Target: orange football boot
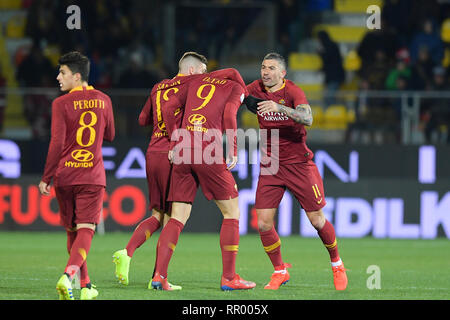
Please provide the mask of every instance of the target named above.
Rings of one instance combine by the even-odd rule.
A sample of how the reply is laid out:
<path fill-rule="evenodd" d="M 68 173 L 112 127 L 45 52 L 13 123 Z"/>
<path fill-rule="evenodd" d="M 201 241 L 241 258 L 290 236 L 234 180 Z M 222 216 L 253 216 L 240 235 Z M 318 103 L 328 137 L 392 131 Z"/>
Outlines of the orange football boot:
<path fill-rule="evenodd" d="M 241 290 L 245 290 L 254 288 L 257 285 L 253 282 L 244 280 L 237 274 L 235 274 L 234 278 L 230 280 L 228 280 L 222 276 L 221 283 L 221 289 L 224 291 Z"/>
<path fill-rule="evenodd" d="M 347 286 L 348 282 L 347 276 L 346 274 L 346 270 L 343 263 L 341 265 L 334 267 L 332 267 L 334 281 L 334 285 L 336 290 L 345 290 Z"/>
<path fill-rule="evenodd" d="M 271 279 L 268 284 L 264 287 L 264 289 L 273 290 L 278 290 L 281 285 L 285 284 L 289 281 L 290 277 L 289 273 L 286 269 L 291 267 L 291 264 L 287 263 L 284 263 L 281 268 L 280 268 L 273 273 L 272 274 Z"/>
<path fill-rule="evenodd" d="M 173 290 L 168 281 L 167 278 L 162 277 L 158 272 L 155 272 L 155 274 L 152 280 L 151 285 L 153 288 L 154 289 L 169 291 L 171 291 Z"/>

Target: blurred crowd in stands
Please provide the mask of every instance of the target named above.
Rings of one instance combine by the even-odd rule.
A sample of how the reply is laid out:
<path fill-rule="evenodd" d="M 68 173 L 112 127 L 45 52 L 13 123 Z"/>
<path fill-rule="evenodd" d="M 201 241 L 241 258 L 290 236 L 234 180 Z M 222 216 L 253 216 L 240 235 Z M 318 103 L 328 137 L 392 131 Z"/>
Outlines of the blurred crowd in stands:
<path fill-rule="evenodd" d="M 366 34 L 359 45 L 357 51 L 362 61 L 362 65 L 359 71 L 360 79 L 359 83 L 361 90 L 394 90 L 449 91 L 449 64 L 446 68 L 443 63 L 446 43 L 441 39 L 441 27 L 445 20 L 450 17 L 450 2 L 428 1 L 386 0 L 381 15 L 381 29 Z M 426 142 L 430 143 L 433 132 L 441 134 L 441 126 L 445 125 L 450 129 L 450 99 L 430 98 L 422 100 L 420 114 Z M 395 127 L 393 122 L 400 122 L 402 117 L 399 99 L 389 100 L 385 98 L 373 98 L 366 101 L 367 111 L 374 113 L 367 117 L 376 118 L 388 128 Z M 365 125 L 363 121 L 355 125 Z M 446 140 L 450 144 L 450 134 Z"/>
<path fill-rule="evenodd" d="M 18 81 L 22 87 L 55 87 L 57 58 L 52 60 L 45 52 L 46 48 L 56 48 L 57 55 L 72 50 L 78 50 L 88 55 L 91 60 L 90 84 L 100 89 L 117 88 L 149 88 L 162 79 L 176 75 L 177 63 L 167 64 L 164 58 L 164 5 L 171 1 L 166 0 L 138 1 L 104 0 L 24 0 L 23 5 L 27 12 L 26 36 L 33 40 L 33 45 L 28 52 L 19 51 L 15 57 Z M 416 1 L 402 0 L 385 0 L 382 10 L 382 22 L 381 29 L 368 32 L 356 49 L 362 63 L 358 75 L 359 90 L 408 90 L 449 91 L 449 67 L 444 67 L 443 62 L 446 45 L 440 37 L 441 26 L 445 19 L 450 17 L 450 2 L 439 0 Z M 178 11 L 176 17 L 179 28 L 176 35 L 177 57 L 185 50 L 196 50 L 207 55 L 211 61 L 220 61 L 220 54 L 233 46 L 258 13 L 250 7 L 241 10 L 225 9 L 220 16 L 212 15 L 210 9 L 193 6 Z M 311 27 L 317 14 L 324 10 L 332 10 L 333 0 L 274 1 L 277 7 L 277 29 L 276 34 L 278 51 L 286 57 L 297 50 L 299 41 L 312 35 Z M 345 84 L 346 78 L 342 58 L 337 45 L 326 33 L 319 33 L 317 37 L 320 47 L 319 53 L 324 63 L 325 88 L 334 93 Z M 429 98 L 421 106 L 421 118 L 428 143 L 433 132 L 445 124 L 450 128 L 450 111 L 449 100 Z M 366 108 L 375 105 L 382 108 L 369 108 L 369 117 L 379 117 L 380 121 L 389 125 L 389 121 L 399 121 L 401 117 L 398 101 L 387 101 L 377 98 L 365 100 Z M 49 125 L 49 112 L 48 96 L 34 98 L 26 110 L 27 119 L 46 118 L 45 127 Z M 78 4 L 82 10 L 81 18 L 83 27 L 79 30 L 70 30 L 64 27 L 68 16 L 66 9 L 71 4 Z M 357 115 L 357 121 L 351 129 L 371 126 L 365 119 Z M 232 4 L 236 0 L 218 0 L 213 2 Z M 44 132 L 38 135 L 48 135 L 48 129 Z M 260 0 L 243 1 L 239 4 Z M 326 101 L 327 106 L 334 101 Z"/>

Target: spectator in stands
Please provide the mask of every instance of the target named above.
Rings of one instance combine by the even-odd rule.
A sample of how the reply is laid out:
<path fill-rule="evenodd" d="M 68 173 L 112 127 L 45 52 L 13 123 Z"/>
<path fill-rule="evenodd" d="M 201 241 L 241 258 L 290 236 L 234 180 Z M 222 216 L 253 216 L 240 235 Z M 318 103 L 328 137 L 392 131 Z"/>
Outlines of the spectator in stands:
<path fill-rule="evenodd" d="M 150 68 L 155 61 L 155 55 L 151 48 L 146 43 L 142 37 L 136 37 L 131 43 L 128 47 L 119 50 L 119 56 L 123 59 L 128 59 L 134 55 L 140 60 L 139 63 L 141 63 L 143 68 Z"/>
<path fill-rule="evenodd" d="M 439 17 L 443 10 L 441 9 L 443 0 L 427 0 L 425 1 L 408 1 L 408 10 L 406 11 L 409 21 L 409 34 L 410 40 L 418 30 L 422 30 L 423 26 L 423 22 L 427 19 L 433 19 L 436 24 Z"/>
<path fill-rule="evenodd" d="M 29 54 L 26 56 L 18 67 L 17 74 L 17 78 L 21 86 L 28 87 L 42 87 L 43 78 L 42 80 L 43 75 L 49 75 L 54 74 L 56 78 L 56 69 L 52 65 L 50 60 L 46 57 L 44 55 L 40 47 L 37 43 L 34 43 L 31 49 Z"/>
<path fill-rule="evenodd" d="M 31 38 L 35 42 L 39 42 L 43 40 L 52 43 L 58 42 L 58 36 L 59 28 L 55 26 L 55 17 L 58 17 L 55 13 L 55 2 L 51 0 L 42 0 L 40 1 L 33 1 L 30 7 L 27 11 L 27 17 L 26 21 L 25 34 Z"/>
<path fill-rule="evenodd" d="M 391 70 L 386 80 L 386 90 L 406 91 L 411 89 L 410 85 L 412 77 L 412 71 L 410 64 L 409 51 L 405 48 L 398 50 L 396 54 L 397 61 L 396 66 L 393 70 Z M 385 100 L 382 107 L 383 111 L 382 113 L 383 117 L 382 125 L 383 129 L 382 132 L 386 138 L 393 136 L 396 142 L 400 142 L 401 134 L 402 108 L 403 101 L 401 97 L 396 96 Z"/>
<path fill-rule="evenodd" d="M 385 84 L 386 89 L 391 90 L 400 90 L 399 86 L 398 86 L 400 82 L 396 81 L 400 77 L 410 80 L 412 74 L 411 69 L 409 65 L 410 60 L 408 51 L 404 48 L 399 50 L 396 54 L 397 61 L 395 68 L 390 71 L 387 77 Z"/>
<path fill-rule="evenodd" d="M 57 73 L 50 61 L 43 53 L 38 45 L 34 44 L 29 54 L 24 59 L 19 66 L 17 72 L 17 78 L 22 87 L 52 87 L 56 80 Z M 49 136 L 50 132 L 50 123 L 51 101 L 54 97 L 50 97 L 45 93 L 38 93 L 34 92 L 24 97 L 24 114 L 32 129 L 33 138 L 42 140 L 46 140 Z"/>
<path fill-rule="evenodd" d="M 300 1 L 290 0 L 283 0 L 281 1 L 277 1 L 278 7 L 277 14 L 278 12 L 278 38 L 282 47 L 282 55 L 287 57 L 290 53 L 295 51 L 298 49 L 296 47 L 298 43 L 298 31 L 301 26 L 301 22 L 299 18 L 300 9 Z"/>
<path fill-rule="evenodd" d="M 130 57 L 129 66 L 122 74 L 117 85 L 120 88 L 144 88 L 151 89 L 155 83 L 158 82 L 158 77 L 152 73 L 145 69 L 145 67 L 143 64 L 143 58 L 141 54 L 135 51 Z"/>
<path fill-rule="evenodd" d="M 359 90 L 357 102 L 355 106 L 356 120 L 347 127 L 345 138 L 346 143 L 353 142 L 379 143 L 389 141 L 386 139 L 394 136 L 394 139 L 398 141 L 399 137 L 399 124 L 396 118 L 394 109 L 391 106 L 388 99 L 383 96 L 374 96 L 369 94 L 373 90 L 368 80 L 362 79 L 359 83 Z"/>
<path fill-rule="evenodd" d="M 425 138 L 427 143 L 433 143 L 433 133 L 437 133 L 437 141 L 443 140 L 443 136 L 442 126 L 446 126 L 447 130 L 447 137 L 446 139 L 447 143 L 450 143 L 450 134 L 448 134 L 450 127 L 450 110 L 449 103 L 448 99 L 436 97 L 437 98 L 430 99 L 429 120 L 425 125 Z M 433 76 L 432 91 L 446 91 L 450 90 L 449 84 L 446 76 L 446 72 L 444 68 L 440 66 L 438 66 L 433 69 Z"/>
<path fill-rule="evenodd" d="M 361 70 L 360 75 L 361 79 L 367 80 L 371 90 L 385 90 L 385 83 L 386 79 L 391 67 L 387 58 L 384 50 L 378 49 L 375 53 L 375 58 L 374 62 L 365 68 Z"/>
<path fill-rule="evenodd" d="M 411 85 L 411 89 L 418 90 L 430 90 L 432 85 L 433 73 L 433 69 L 435 65 L 431 58 L 428 47 L 424 46 L 419 49 L 418 60 L 413 64 L 412 68 Z"/>
<path fill-rule="evenodd" d="M 386 22 L 391 26 L 394 31 L 399 37 L 401 40 L 401 45 L 405 45 L 408 41 L 409 15 L 404 13 L 409 11 L 410 4 L 411 0 L 385 0 L 381 13 Z"/>
<path fill-rule="evenodd" d="M 154 85 L 158 82 L 158 76 L 146 70 L 143 65 L 143 57 L 137 52 L 135 52 L 131 55 L 128 68 L 122 73 L 116 87 L 120 88 L 135 89 L 141 88 L 142 89 L 151 90 Z M 124 121 L 126 128 L 126 133 L 130 136 L 134 135 L 138 129 L 136 125 L 136 120 L 139 116 L 139 107 L 143 106 L 145 102 L 140 95 L 131 94 L 133 95 L 122 95 L 118 96 L 118 105 L 124 106 L 124 111 L 125 119 L 121 119 L 118 121 Z"/>
<path fill-rule="evenodd" d="M 381 19 L 381 29 L 376 30 L 366 33 L 359 45 L 357 49 L 357 52 L 362 62 L 360 72 L 364 73 L 364 70 L 373 64 L 375 60 L 375 53 L 380 50 L 384 51 L 388 64 L 395 63 L 395 55 L 396 51 L 400 48 L 400 42 L 397 33 L 392 28 L 382 14 Z"/>
<path fill-rule="evenodd" d="M 342 61 L 342 57 L 339 48 L 335 42 L 331 39 L 326 31 L 321 31 L 318 33 L 319 47 L 318 52 L 322 59 L 323 65 L 322 69 L 325 75 L 325 84 L 327 95 L 325 102 L 327 106 L 335 103 L 335 95 L 339 88 L 341 84 L 345 81 L 345 72 L 343 68 Z"/>
<path fill-rule="evenodd" d="M 388 120 L 386 124 L 389 126 L 389 129 L 395 130 L 396 133 L 399 139 L 400 135 L 402 116 L 402 106 L 404 102 L 402 97 L 396 96 L 397 97 L 390 98 L 385 105 L 388 107 L 385 113 L 386 117 Z M 395 88 L 391 88 L 398 91 L 405 91 L 410 89 L 410 78 L 401 73 L 399 73 L 395 80 Z"/>
<path fill-rule="evenodd" d="M 422 27 L 422 31 L 417 33 L 413 38 L 410 48 L 411 59 L 412 63 L 416 63 L 418 59 L 420 48 L 427 47 L 431 55 L 431 60 L 437 65 L 441 65 L 444 54 L 444 48 L 443 43 L 438 32 L 437 32 L 435 23 L 430 19 L 426 19 L 423 23 Z"/>

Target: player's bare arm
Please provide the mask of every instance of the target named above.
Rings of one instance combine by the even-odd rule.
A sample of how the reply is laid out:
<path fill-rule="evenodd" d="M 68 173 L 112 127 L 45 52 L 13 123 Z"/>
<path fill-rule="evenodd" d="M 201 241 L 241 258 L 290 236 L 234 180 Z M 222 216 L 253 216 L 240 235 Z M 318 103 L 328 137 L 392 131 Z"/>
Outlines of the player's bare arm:
<path fill-rule="evenodd" d="M 302 104 L 298 105 L 295 109 L 288 107 L 282 105 L 270 100 L 266 100 L 258 103 L 258 111 L 262 113 L 269 112 L 280 112 L 285 114 L 296 122 L 304 125 L 311 126 L 313 121 L 312 112 L 309 104 Z"/>

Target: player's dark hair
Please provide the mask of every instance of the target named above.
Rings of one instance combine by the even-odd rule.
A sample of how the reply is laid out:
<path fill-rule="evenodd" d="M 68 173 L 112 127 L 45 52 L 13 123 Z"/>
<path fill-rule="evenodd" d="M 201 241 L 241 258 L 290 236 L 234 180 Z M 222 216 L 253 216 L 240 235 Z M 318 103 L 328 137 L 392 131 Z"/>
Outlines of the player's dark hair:
<path fill-rule="evenodd" d="M 277 60 L 283 68 L 285 71 L 287 68 L 287 66 L 285 58 L 280 54 L 278 53 L 272 52 L 267 54 L 266 54 L 263 60 Z"/>
<path fill-rule="evenodd" d="M 208 61 L 206 57 L 205 56 L 193 51 L 189 52 L 185 52 L 181 58 L 180 57 L 179 63 L 179 67 L 181 66 L 181 62 L 186 58 L 189 57 L 193 57 L 200 61 L 200 62 L 205 64 L 206 66 L 208 63 Z"/>
<path fill-rule="evenodd" d="M 90 68 L 90 62 L 88 58 L 79 52 L 75 51 L 67 53 L 60 57 L 58 61 L 59 65 L 66 65 L 70 69 L 73 74 L 80 73 L 82 81 L 88 81 L 89 74 Z"/>

